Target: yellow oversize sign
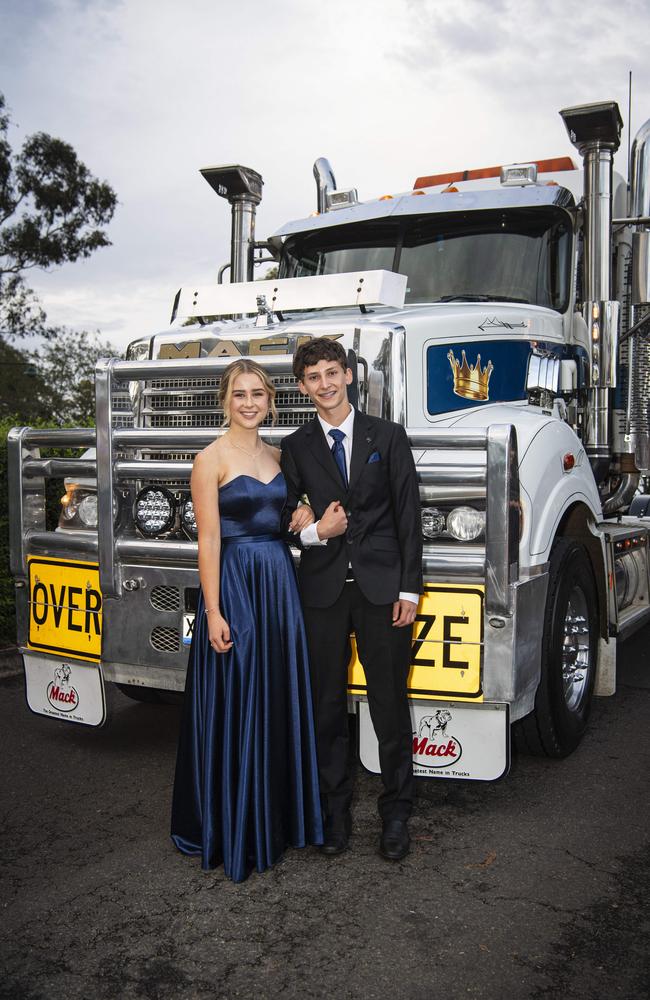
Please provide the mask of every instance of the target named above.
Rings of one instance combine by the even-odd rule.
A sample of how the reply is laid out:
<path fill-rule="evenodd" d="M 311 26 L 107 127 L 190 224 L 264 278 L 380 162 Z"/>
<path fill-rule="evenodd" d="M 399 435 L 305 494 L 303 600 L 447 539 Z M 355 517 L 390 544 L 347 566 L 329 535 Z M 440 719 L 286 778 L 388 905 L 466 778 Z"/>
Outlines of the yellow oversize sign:
<path fill-rule="evenodd" d="M 29 622 L 28 645 L 32 649 L 66 655 L 79 659 L 97 661 L 101 655 L 102 611 L 102 597 L 99 584 L 98 564 L 33 556 L 29 560 Z"/>
<path fill-rule="evenodd" d="M 415 699 L 438 698 L 482 702 L 481 671 L 483 643 L 483 617 L 484 587 L 479 585 L 442 584 L 427 585 L 419 606 L 413 633 L 410 671 L 408 681 L 408 695 Z M 366 678 L 354 643 L 349 669 L 348 686 L 350 694 L 366 694 Z"/>

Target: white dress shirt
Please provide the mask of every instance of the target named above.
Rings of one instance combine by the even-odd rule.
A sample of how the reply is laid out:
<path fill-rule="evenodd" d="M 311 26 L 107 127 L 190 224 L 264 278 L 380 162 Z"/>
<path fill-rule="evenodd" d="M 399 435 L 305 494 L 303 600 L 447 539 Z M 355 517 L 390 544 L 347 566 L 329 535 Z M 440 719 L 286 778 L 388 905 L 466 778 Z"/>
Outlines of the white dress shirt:
<path fill-rule="evenodd" d="M 335 440 L 329 436 L 329 431 L 337 429 L 344 433 L 345 437 L 342 442 L 345 458 L 347 475 L 349 480 L 352 450 L 355 409 L 351 405 L 349 414 L 337 428 L 329 424 L 318 415 L 317 417 L 324 434 L 330 452 Z M 326 545 L 328 540 L 319 538 L 317 531 L 319 520 L 300 531 L 300 539 L 304 547 L 310 547 L 314 545 Z M 400 591 L 399 598 L 417 604 L 419 603 L 419 595 Z"/>

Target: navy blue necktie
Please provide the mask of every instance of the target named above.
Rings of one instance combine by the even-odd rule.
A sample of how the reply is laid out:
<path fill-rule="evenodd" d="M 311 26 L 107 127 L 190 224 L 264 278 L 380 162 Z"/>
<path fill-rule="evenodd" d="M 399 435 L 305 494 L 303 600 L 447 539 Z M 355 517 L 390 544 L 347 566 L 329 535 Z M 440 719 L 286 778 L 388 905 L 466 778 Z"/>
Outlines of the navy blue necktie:
<path fill-rule="evenodd" d="M 333 429 L 328 432 L 329 436 L 334 440 L 331 451 L 340 473 L 346 490 L 348 486 L 348 478 L 346 464 L 345 450 L 342 441 L 346 437 L 345 433 L 338 429 Z"/>

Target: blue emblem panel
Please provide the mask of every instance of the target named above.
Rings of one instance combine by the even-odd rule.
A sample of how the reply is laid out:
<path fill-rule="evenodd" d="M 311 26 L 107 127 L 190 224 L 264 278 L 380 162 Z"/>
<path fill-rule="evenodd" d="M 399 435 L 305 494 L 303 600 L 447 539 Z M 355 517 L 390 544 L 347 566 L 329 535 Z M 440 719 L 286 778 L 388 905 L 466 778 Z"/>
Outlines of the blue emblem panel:
<path fill-rule="evenodd" d="M 427 411 L 432 415 L 476 406 L 485 403 L 503 402 L 526 399 L 526 375 L 531 346 L 529 341 L 503 340 L 487 340 L 430 345 L 427 350 L 426 360 L 427 376 Z"/>

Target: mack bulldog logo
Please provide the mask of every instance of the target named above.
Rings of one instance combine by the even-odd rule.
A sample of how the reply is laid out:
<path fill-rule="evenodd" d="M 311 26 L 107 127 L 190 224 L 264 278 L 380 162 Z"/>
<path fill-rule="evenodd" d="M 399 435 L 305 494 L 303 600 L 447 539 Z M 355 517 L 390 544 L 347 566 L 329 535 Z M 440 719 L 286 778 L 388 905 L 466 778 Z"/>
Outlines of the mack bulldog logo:
<path fill-rule="evenodd" d="M 433 769 L 447 767 L 458 762 L 462 755 L 462 747 L 458 739 L 447 733 L 448 726 L 452 721 L 452 713 L 446 709 L 439 709 L 435 713 L 421 718 L 417 733 L 413 732 L 413 763 L 423 767 Z"/>
<path fill-rule="evenodd" d="M 47 697 L 50 704 L 55 708 L 64 712 L 71 712 L 78 708 L 79 702 L 79 697 L 76 690 L 71 683 L 71 669 L 69 665 L 65 664 L 61 664 L 54 670 L 54 678 L 49 684 L 47 690 Z"/>

